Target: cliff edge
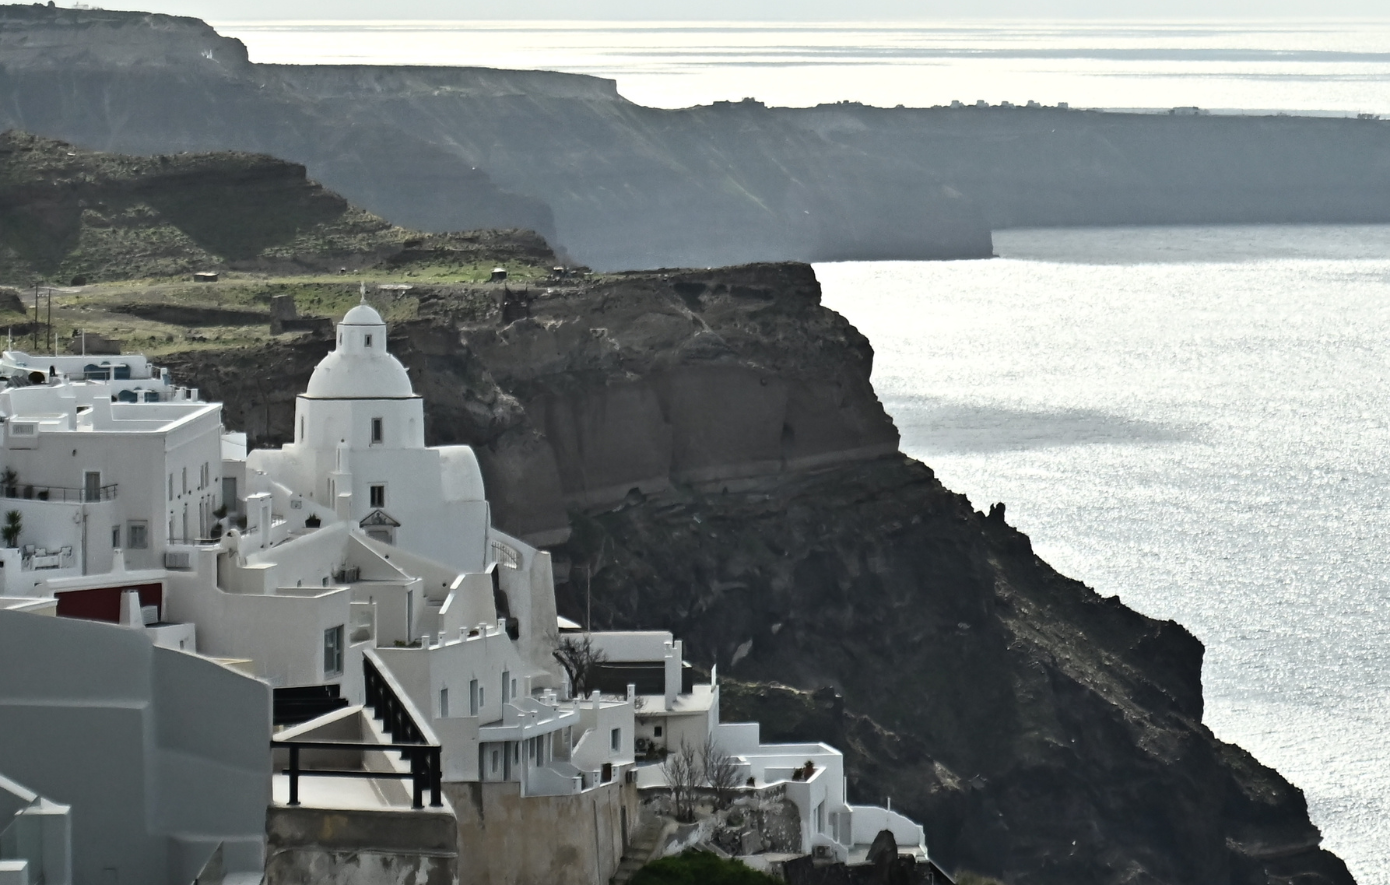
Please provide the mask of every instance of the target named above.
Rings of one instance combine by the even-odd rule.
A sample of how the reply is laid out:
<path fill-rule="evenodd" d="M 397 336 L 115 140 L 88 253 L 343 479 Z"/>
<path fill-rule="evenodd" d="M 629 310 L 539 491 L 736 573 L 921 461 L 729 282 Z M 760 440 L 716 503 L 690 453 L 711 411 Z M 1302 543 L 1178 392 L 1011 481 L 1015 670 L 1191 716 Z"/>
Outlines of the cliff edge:
<path fill-rule="evenodd" d="M 716 270 L 648 272 L 570 281 L 479 298 L 476 286 L 422 297 L 419 319 L 395 326 L 391 344 L 426 399 L 429 438 L 475 444 L 501 526 L 552 543 L 560 571 L 592 580 L 560 586 L 561 611 L 582 619 L 590 592 L 595 628 L 670 629 L 685 638 L 692 658 L 727 677 L 728 713 L 759 717 L 772 738 L 830 740 L 846 749 L 851 796 L 896 807 L 924 821 L 933 854 L 947 869 L 976 871 L 1016 883 L 1351 883 L 1343 862 L 1322 849 L 1301 792 L 1239 748 L 1217 740 L 1202 723 L 1201 644 L 1179 625 L 1147 618 L 1058 574 L 1033 553 L 1027 537 L 943 487 L 928 467 L 896 453 L 896 432 L 869 385 L 872 348 L 844 319 L 821 306 L 814 273 L 805 265 L 759 265 Z M 304 340 L 228 359 L 192 352 L 171 361 L 180 377 L 227 401 L 229 414 L 255 413 L 274 389 L 293 390 L 329 342 Z M 286 419 L 269 428 L 266 440 L 288 435 Z"/>

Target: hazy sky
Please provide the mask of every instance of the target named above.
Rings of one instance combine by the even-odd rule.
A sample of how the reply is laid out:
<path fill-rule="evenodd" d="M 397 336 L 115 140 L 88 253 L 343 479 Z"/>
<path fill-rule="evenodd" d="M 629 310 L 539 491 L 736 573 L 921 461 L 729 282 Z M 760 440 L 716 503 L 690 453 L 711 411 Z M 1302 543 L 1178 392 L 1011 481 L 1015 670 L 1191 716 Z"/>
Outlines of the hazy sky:
<path fill-rule="evenodd" d="M 91 4 L 114 9 L 137 9 L 195 16 L 211 20 L 286 19 L 499 19 L 682 20 L 801 20 L 936 19 L 949 17 L 1076 18 L 1194 18 L 1345 17 L 1382 18 L 1390 16 L 1388 0 L 115 0 L 109 3 L 96 0 Z"/>

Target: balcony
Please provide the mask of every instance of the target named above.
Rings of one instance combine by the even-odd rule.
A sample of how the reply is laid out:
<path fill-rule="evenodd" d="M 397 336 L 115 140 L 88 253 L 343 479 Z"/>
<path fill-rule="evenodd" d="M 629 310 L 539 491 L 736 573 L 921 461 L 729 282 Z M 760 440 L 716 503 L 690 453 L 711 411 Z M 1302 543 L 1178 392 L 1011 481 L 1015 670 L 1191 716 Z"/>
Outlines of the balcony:
<path fill-rule="evenodd" d="M 40 570 L 73 568 L 76 564 L 76 559 L 72 546 L 66 546 L 53 550 L 27 545 L 22 548 L 21 559 L 21 569 L 26 570 Z"/>
<path fill-rule="evenodd" d="M 4 498 L 45 501 L 57 503 L 89 503 L 114 500 L 117 496 L 118 484 L 113 484 L 90 488 L 78 488 L 47 486 L 16 483 L 0 487 L 0 492 Z"/>

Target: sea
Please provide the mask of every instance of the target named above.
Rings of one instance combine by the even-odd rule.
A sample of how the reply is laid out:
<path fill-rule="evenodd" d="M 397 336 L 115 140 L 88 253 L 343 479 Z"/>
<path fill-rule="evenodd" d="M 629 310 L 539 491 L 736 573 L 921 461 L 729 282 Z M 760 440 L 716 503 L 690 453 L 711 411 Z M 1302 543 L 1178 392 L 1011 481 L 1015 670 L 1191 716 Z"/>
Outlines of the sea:
<path fill-rule="evenodd" d="M 818 264 L 825 302 L 867 333 L 876 351 L 873 384 L 902 433 L 903 447 L 981 508 L 1003 500 L 1009 518 L 1055 568 L 1149 615 L 1181 622 L 1205 644 L 1205 721 L 1220 738 L 1242 745 L 1304 790 L 1313 820 L 1362 885 L 1390 885 L 1390 367 L 1390 226 L 1255 226 L 996 231 L 993 260 Z M 1215 113 L 1390 114 L 1390 21 L 1207 21 L 1172 22 L 675 23 L 553 22 L 216 22 L 221 32 L 244 39 L 255 61 L 291 63 L 414 63 L 553 69 L 615 78 L 624 97 L 651 106 L 676 107 L 749 97 L 788 107 L 847 100 L 885 106 L 1012 101 L 1159 112 L 1193 105 Z"/>

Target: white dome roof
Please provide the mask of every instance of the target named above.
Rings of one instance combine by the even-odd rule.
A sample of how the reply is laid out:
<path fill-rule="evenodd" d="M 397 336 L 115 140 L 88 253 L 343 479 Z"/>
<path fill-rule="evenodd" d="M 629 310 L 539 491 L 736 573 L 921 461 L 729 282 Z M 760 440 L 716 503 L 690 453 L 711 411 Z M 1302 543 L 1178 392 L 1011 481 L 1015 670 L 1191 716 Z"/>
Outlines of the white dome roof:
<path fill-rule="evenodd" d="M 339 325 L 374 325 L 385 326 L 384 321 L 378 312 L 368 304 L 362 303 L 350 308 Z"/>
<path fill-rule="evenodd" d="M 414 396 L 412 384 L 403 365 L 386 351 L 386 326 L 378 312 L 365 303 L 352 307 L 338 326 L 338 342 L 336 348 L 322 359 L 313 372 L 305 394 L 308 398 L 327 399 L 379 399 L 406 398 Z"/>

